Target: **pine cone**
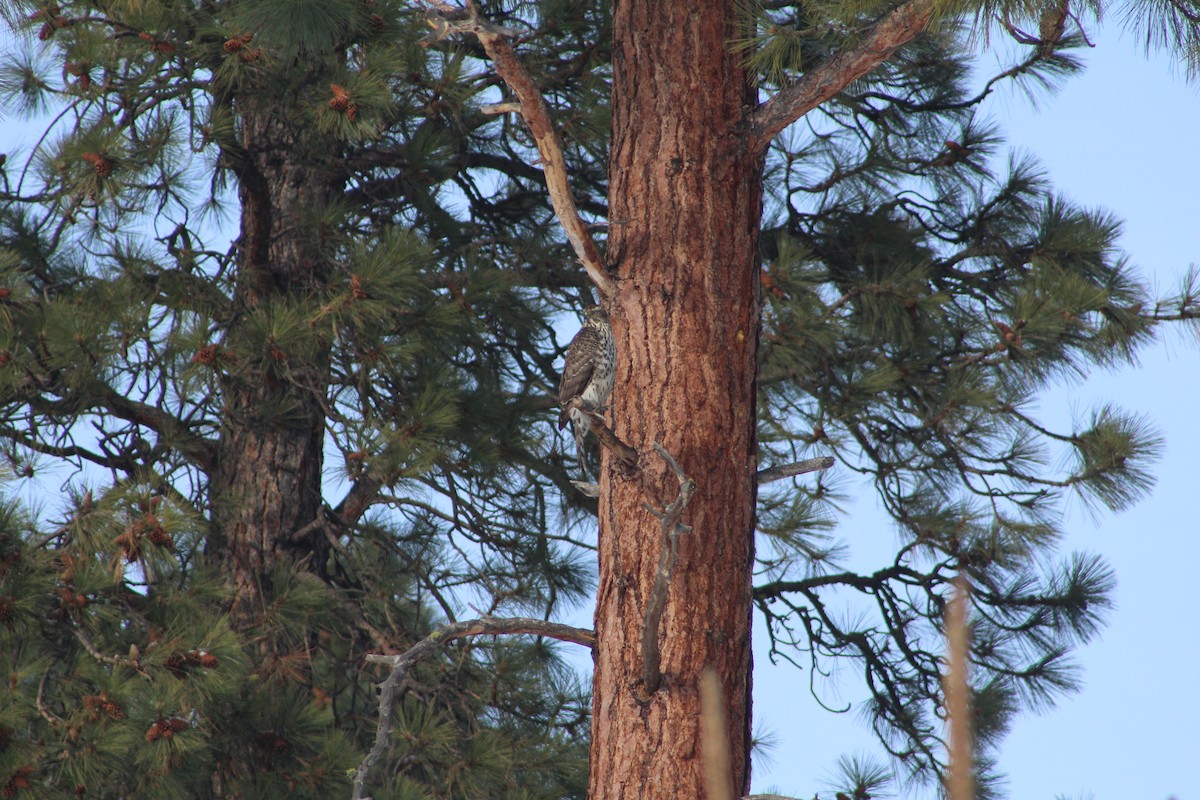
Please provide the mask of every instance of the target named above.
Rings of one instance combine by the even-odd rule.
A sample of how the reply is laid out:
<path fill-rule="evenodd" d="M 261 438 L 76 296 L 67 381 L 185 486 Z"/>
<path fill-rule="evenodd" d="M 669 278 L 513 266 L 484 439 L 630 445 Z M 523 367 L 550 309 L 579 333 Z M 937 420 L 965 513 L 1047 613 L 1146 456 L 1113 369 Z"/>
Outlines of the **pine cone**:
<path fill-rule="evenodd" d="M 337 111 L 346 111 L 352 103 L 346 89 L 338 84 L 330 84 L 330 88 L 332 93 L 332 98 L 327 102 L 330 108 Z"/>
<path fill-rule="evenodd" d="M 103 178 L 107 177 L 111 174 L 113 165 L 110 160 L 98 154 L 90 152 L 86 152 L 80 157 L 84 160 L 92 165 L 95 172 L 98 177 Z"/>

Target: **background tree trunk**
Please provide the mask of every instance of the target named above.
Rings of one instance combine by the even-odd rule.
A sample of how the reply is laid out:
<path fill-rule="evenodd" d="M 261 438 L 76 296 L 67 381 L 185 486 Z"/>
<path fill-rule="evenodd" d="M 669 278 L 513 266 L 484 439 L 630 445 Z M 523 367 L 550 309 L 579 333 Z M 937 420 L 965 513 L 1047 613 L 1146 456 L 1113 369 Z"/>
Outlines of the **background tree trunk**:
<path fill-rule="evenodd" d="M 615 433 L 642 452 L 647 480 L 628 480 L 605 469 L 602 478 L 596 659 L 590 798 L 704 797 L 697 684 L 704 665 L 715 666 L 726 698 L 734 789 L 749 786 L 751 569 L 753 564 L 756 369 L 759 310 L 755 251 L 761 211 L 761 163 L 740 138 L 738 124 L 755 94 L 729 43 L 736 37 L 734 1 L 685 6 L 650 0 L 624 0 L 615 4 L 609 258 L 620 284 L 612 317 L 618 348 L 617 387 L 612 406 Z M 650 448 L 661 442 L 699 486 L 683 520 L 695 529 L 683 537 L 662 629 L 662 685 L 646 705 L 638 703 L 634 689 L 642 671 L 641 628 L 661 542 L 660 522 L 643 507 L 644 501 L 660 507 L 676 495 L 678 482 Z"/>
<path fill-rule="evenodd" d="M 290 352 L 289 344 L 245 332 L 248 320 L 256 311 L 279 315 L 288 304 L 299 307 L 323 292 L 328 270 L 319 234 L 330 191 L 329 141 L 304 143 L 305 134 L 287 123 L 288 111 L 267 105 L 244 113 L 242 153 L 237 154 L 241 227 L 234 319 L 225 336 L 225 347 L 249 355 L 258 368 L 228 372 L 224 380 L 226 415 L 218 446 L 212 498 L 223 572 L 234 593 L 232 616 L 238 628 L 254 623 L 264 595 L 270 597 L 270 579 L 280 556 L 309 560 L 311 570 L 321 572 L 327 547 L 321 531 L 310 527 L 302 538 L 296 536 L 320 514 L 324 429 L 322 402 L 328 383 L 328 353 L 322 346 L 314 359 L 312 352 Z"/>

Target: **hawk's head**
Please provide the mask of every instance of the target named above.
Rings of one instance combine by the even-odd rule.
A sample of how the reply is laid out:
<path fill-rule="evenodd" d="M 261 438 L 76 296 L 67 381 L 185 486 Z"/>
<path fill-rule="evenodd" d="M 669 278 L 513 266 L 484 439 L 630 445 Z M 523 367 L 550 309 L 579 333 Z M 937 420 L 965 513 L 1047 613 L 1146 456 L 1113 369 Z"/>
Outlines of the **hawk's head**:
<path fill-rule="evenodd" d="M 594 323 L 608 323 L 608 315 L 600 305 L 593 305 L 584 309 L 584 313 L 585 323 L 591 322 Z"/>

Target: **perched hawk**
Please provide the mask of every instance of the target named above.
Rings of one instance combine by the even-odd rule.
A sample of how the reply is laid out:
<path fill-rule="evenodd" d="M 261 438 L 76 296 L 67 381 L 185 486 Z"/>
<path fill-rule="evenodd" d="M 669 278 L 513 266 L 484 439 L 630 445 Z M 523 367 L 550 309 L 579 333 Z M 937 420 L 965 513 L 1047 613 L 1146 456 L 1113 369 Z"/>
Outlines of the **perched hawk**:
<path fill-rule="evenodd" d="M 614 388 L 616 360 L 615 344 L 607 314 L 598 306 L 591 306 L 584 310 L 584 324 L 569 345 L 560 382 L 558 400 L 563 409 L 559 417 L 559 429 L 564 428 L 568 420 L 572 421 L 580 464 L 586 473 L 587 469 L 583 446 L 585 437 L 590 428 L 590 419 L 578 409 L 566 408 L 573 398 L 580 398 L 585 409 L 601 414 Z"/>

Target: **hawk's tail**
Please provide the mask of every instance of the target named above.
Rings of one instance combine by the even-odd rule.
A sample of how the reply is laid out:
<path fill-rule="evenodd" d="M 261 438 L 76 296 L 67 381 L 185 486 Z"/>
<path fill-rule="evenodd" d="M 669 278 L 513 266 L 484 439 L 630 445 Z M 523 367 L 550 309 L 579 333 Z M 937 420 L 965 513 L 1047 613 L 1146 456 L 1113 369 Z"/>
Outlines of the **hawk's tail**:
<path fill-rule="evenodd" d="M 577 422 L 573 425 L 578 462 L 585 478 L 589 480 L 595 480 L 588 465 L 585 440 L 588 429 L 581 424 Z"/>

